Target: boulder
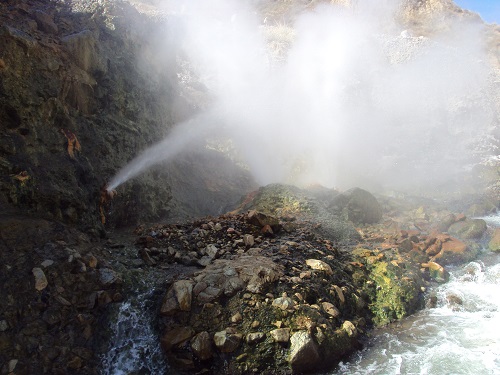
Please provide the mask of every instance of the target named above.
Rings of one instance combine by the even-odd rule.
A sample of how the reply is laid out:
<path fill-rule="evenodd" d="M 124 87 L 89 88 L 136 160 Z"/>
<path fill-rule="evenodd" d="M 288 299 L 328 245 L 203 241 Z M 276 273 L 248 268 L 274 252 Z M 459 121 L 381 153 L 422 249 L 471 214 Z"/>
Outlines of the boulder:
<path fill-rule="evenodd" d="M 448 229 L 448 231 L 450 234 L 462 239 L 480 239 L 487 229 L 487 223 L 482 219 L 473 219 L 471 220 L 460 221 L 451 225 Z"/>
<path fill-rule="evenodd" d="M 353 223 L 364 224 L 376 223 L 380 221 L 382 217 L 382 207 L 374 196 L 367 191 L 359 188 L 353 188 L 333 198 L 332 203 L 329 205 L 329 209 L 335 213 L 344 217 Z"/>
<path fill-rule="evenodd" d="M 248 213 L 248 214 L 247 218 L 249 222 L 250 223 L 257 226 L 262 228 L 267 226 L 271 227 L 273 231 L 279 231 L 280 225 L 279 226 L 279 221 L 276 217 L 252 210 Z"/>
<path fill-rule="evenodd" d="M 165 351 L 170 351 L 172 347 L 181 344 L 186 341 L 190 339 L 195 333 L 192 327 L 179 327 L 171 330 L 165 333 L 161 339 L 162 346 Z"/>
<path fill-rule="evenodd" d="M 193 282 L 190 280 L 181 280 L 173 283 L 173 288 L 180 310 L 185 311 L 190 311 L 191 307 L 192 298 Z"/>
<path fill-rule="evenodd" d="M 470 247 L 465 243 L 453 237 L 449 237 L 442 241 L 441 249 L 438 254 L 431 258 L 431 261 L 434 261 L 442 265 L 447 265 L 455 263 L 461 263 L 469 261 L 475 258 L 477 254 L 477 250 Z"/>
<path fill-rule="evenodd" d="M 191 307 L 192 299 L 192 295 L 194 282 L 190 280 L 179 280 L 172 285 L 167 292 L 163 300 L 160 312 L 162 315 L 169 316 L 174 314 L 179 311 L 190 311 Z"/>
<path fill-rule="evenodd" d="M 294 372 L 299 372 L 312 369 L 316 367 L 320 358 L 318 347 L 309 332 L 305 331 L 298 331 L 293 334 L 291 338 L 291 344 L 289 358 L 289 362 Z"/>
<path fill-rule="evenodd" d="M 212 345 L 212 341 L 208 332 L 203 331 L 193 337 L 190 342 L 192 351 L 197 358 L 203 361 L 212 358 L 213 354 Z"/>

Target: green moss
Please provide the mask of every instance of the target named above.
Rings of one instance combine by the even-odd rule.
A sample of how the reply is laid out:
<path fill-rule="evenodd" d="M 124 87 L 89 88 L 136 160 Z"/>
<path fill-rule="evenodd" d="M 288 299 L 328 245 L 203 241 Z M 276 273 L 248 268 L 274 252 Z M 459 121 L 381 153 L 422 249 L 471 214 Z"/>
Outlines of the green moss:
<path fill-rule="evenodd" d="M 394 321 L 405 317 L 416 311 L 421 305 L 421 292 L 422 280 L 419 272 L 418 265 L 411 261 L 405 261 L 397 251 L 388 251 L 383 253 L 378 251 L 372 251 L 364 249 L 356 249 L 355 258 L 366 266 L 364 275 L 361 270 L 353 278 L 358 286 L 367 297 L 369 301 L 369 308 L 372 318 L 373 323 L 377 326 L 382 326 Z"/>

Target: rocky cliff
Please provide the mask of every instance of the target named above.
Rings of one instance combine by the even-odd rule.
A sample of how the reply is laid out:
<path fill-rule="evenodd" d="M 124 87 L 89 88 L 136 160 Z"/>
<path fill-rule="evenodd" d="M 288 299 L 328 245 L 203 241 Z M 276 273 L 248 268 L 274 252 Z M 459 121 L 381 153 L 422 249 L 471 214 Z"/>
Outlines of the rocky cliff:
<path fill-rule="evenodd" d="M 144 14 L 125 2 L 103 2 L 13 1 L 2 2 L 0 10 L 1 38 L 0 74 L 1 80 L 0 118 L 2 123 L 0 150 L 2 177 L 0 183 L 0 200 L 4 207 L 17 207 L 26 212 L 88 228 L 100 227 L 99 200 L 100 189 L 118 170 L 143 149 L 163 139 L 173 125 L 196 112 L 196 108 L 186 102 L 180 95 L 177 81 L 176 46 L 162 39 L 161 52 L 156 37 L 166 20 Z M 225 204 L 210 185 L 204 170 L 215 163 L 224 165 L 225 159 L 211 153 L 203 165 L 194 157 L 182 158 L 175 164 L 149 172 L 127 186 L 113 205 L 108 225 L 131 225 L 142 219 L 215 213 Z M 243 180 L 234 184 L 228 183 L 229 201 L 236 201 L 251 181 L 240 172 Z M 206 191 L 208 203 L 194 197 L 195 191 Z M 174 198 L 172 190 L 193 192 L 191 197 L 181 194 Z M 186 174 L 183 170 L 189 169 L 198 171 Z M 184 188 L 196 184 L 196 189 Z"/>

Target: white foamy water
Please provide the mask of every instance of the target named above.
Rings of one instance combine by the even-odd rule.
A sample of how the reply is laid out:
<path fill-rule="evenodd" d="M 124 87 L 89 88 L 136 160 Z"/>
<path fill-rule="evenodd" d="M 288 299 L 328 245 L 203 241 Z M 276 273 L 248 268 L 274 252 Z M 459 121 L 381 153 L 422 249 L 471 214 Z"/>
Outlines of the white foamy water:
<path fill-rule="evenodd" d="M 126 301 L 120 304 L 116 320 L 111 322 L 112 330 L 112 336 L 109 345 L 109 350 L 102 359 L 102 364 L 101 375 L 139 375 L 162 374 L 167 373 L 167 366 L 158 339 L 158 334 L 152 326 L 153 319 L 151 311 L 146 306 L 151 297 L 151 291 L 149 288 L 145 291 L 141 291 L 131 297 Z"/>
<path fill-rule="evenodd" d="M 478 260 L 451 270 L 450 281 L 431 290 L 429 294 L 437 299 L 436 307 L 426 309 L 402 321 L 376 331 L 365 349 L 353 357 L 350 362 L 341 363 L 337 370 L 329 374 L 378 374 L 382 375 L 399 374 L 445 375 L 456 374 L 500 374 L 500 255 L 486 251 Z M 500 215 L 485 218 L 491 226 L 500 226 Z"/>

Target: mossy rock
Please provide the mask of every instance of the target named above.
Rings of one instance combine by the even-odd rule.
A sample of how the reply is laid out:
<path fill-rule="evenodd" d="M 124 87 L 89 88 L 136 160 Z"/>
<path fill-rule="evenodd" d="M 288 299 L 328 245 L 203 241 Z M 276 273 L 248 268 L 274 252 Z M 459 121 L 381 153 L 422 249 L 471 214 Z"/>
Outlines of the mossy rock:
<path fill-rule="evenodd" d="M 355 258 L 366 266 L 366 279 L 362 285 L 357 284 L 363 288 L 363 292 L 367 294 L 370 303 L 369 308 L 372 315 L 372 321 L 377 326 L 382 326 L 394 321 L 405 317 L 417 311 L 422 305 L 422 294 L 421 289 L 423 282 L 418 265 L 401 258 L 398 252 L 390 253 L 385 253 L 363 249 L 356 249 L 353 253 Z M 362 279 L 360 274 L 357 278 L 359 283 Z"/>

